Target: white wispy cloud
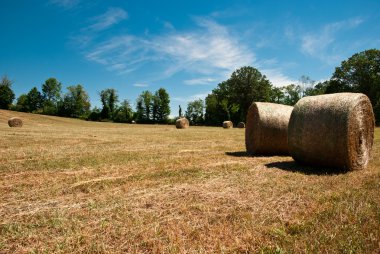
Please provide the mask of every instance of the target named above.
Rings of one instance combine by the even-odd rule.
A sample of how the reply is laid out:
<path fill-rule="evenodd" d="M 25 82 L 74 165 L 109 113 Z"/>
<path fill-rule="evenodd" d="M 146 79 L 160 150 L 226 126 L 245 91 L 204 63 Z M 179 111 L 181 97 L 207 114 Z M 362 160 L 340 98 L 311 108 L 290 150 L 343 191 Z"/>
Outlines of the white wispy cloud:
<path fill-rule="evenodd" d="M 93 23 L 93 24 L 88 27 L 88 29 L 96 31 L 100 31 L 108 28 L 115 24 L 119 23 L 119 22 L 128 18 L 128 15 L 126 11 L 121 8 L 117 8 L 111 7 L 103 14 L 96 17 L 92 19 Z"/>
<path fill-rule="evenodd" d="M 203 77 L 203 78 L 192 79 L 186 80 L 183 82 L 187 85 L 205 85 L 216 84 L 214 83 L 218 80 L 214 78 Z"/>
<path fill-rule="evenodd" d="M 52 4 L 61 7 L 65 9 L 70 9 L 79 5 L 81 1 L 82 0 L 50 0 L 50 4 Z"/>
<path fill-rule="evenodd" d="M 286 86 L 292 84 L 296 84 L 297 82 L 297 80 L 295 80 L 283 74 L 282 70 L 278 68 L 273 68 L 275 69 L 264 69 L 261 71 L 271 82 L 274 86 L 279 87 Z"/>
<path fill-rule="evenodd" d="M 301 41 L 301 49 L 303 53 L 319 59 L 328 63 L 333 64 L 341 58 L 337 53 L 331 52 L 331 46 L 336 40 L 337 33 L 355 28 L 360 25 L 364 20 L 360 18 L 354 18 L 345 21 L 337 22 L 325 25 L 320 31 L 313 33 L 309 33 L 302 36 Z"/>
<path fill-rule="evenodd" d="M 86 59 L 108 66 L 115 65 L 119 67 L 123 66 L 125 69 L 138 68 L 148 64 L 156 64 L 158 68 L 157 73 L 161 78 L 167 78 L 179 72 L 183 71 L 196 74 L 224 76 L 237 68 L 246 65 L 253 65 L 255 61 L 255 56 L 249 49 L 234 36 L 231 35 L 227 28 L 219 24 L 212 20 L 203 18 L 195 18 L 196 29 L 189 31 L 172 31 L 166 34 L 160 35 L 133 36 L 128 34 L 121 36 L 111 38 L 89 48 L 86 54 Z M 112 23 L 112 22 L 99 22 L 96 28 L 103 28 Z M 114 71 L 123 72 L 122 69 L 113 68 Z"/>
<path fill-rule="evenodd" d="M 149 85 L 145 83 L 135 83 L 137 84 L 133 84 L 133 86 L 138 87 L 149 87 Z"/>

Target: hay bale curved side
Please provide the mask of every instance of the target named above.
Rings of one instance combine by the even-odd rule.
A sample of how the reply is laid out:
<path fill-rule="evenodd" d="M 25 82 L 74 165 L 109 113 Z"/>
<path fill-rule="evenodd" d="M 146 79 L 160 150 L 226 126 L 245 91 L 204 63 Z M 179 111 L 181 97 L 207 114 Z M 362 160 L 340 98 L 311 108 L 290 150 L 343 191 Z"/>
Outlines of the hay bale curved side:
<path fill-rule="evenodd" d="M 185 129 L 189 127 L 189 123 L 188 119 L 184 118 L 180 118 L 176 120 L 176 128 L 179 129 Z"/>
<path fill-rule="evenodd" d="M 239 122 L 237 126 L 237 128 L 245 128 L 245 123 L 243 122 Z"/>
<path fill-rule="evenodd" d="M 253 102 L 248 111 L 246 119 L 245 140 L 247 153 L 252 154 L 280 155 L 285 154 L 289 154 L 288 143 L 287 138 L 288 124 L 293 107 L 279 104 L 262 102 Z"/>
<path fill-rule="evenodd" d="M 21 119 L 17 117 L 13 117 L 9 119 L 8 122 L 9 127 L 22 127 L 23 125 L 23 123 Z"/>
<path fill-rule="evenodd" d="M 233 128 L 233 124 L 232 121 L 224 121 L 223 124 L 223 128 L 227 129 L 232 128 Z"/>
<path fill-rule="evenodd" d="M 341 169 L 342 170 L 352 170 L 363 169 L 367 165 L 369 160 L 374 138 L 374 125 L 375 127 L 374 115 L 370 101 L 366 95 L 358 93 L 340 93 L 324 95 L 305 97 L 296 104 L 292 113 L 289 124 L 288 139 L 290 153 L 295 160 L 301 163 L 317 166 L 322 166 Z"/>

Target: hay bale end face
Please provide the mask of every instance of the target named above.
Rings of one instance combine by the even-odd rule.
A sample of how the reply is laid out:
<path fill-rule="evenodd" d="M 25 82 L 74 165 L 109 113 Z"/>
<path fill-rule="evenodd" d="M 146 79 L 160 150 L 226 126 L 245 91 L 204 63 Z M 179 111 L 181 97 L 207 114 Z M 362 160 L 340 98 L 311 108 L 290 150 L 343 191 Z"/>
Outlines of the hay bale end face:
<path fill-rule="evenodd" d="M 185 129 L 189 127 L 189 121 L 185 118 L 180 118 L 176 120 L 176 128 L 179 129 Z"/>
<path fill-rule="evenodd" d="M 22 127 L 23 125 L 23 123 L 21 119 L 17 117 L 13 117 L 9 119 L 8 122 L 9 127 Z"/>
<path fill-rule="evenodd" d="M 237 126 L 239 128 L 245 128 L 245 123 L 243 122 L 239 122 Z"/>
<path fill-rule="evenodd" d="M 253 102 L 248 111 L 246 119 L 245 139 L 246 149 L 248 154 L 275 155 L 285 155 L 289 154 L 288 143 L 287 138 L 288 124 L 293 107 L 279 104 L 260 102 Z"/>
<path fill-rule="evenodd" d="M 370 101 L 366 95 L 358 93 L 340 93 L 333 94 L 305 97 L 298 102 L 295 106 L 290 119 L 288 139 L 290 153 L 294 159 L 298 162 L 314 166 L 320 166 L 345 170 L 355 170 L 365 168 L 369 160 L 374 138 L 374 115 Z"/>
<path fill-rule="evenodd" d="M 223 124 L 223 128 L 227 129 L 232 128 L 233 128 L 233 123 L 230 121 L 224 121 Z"/>

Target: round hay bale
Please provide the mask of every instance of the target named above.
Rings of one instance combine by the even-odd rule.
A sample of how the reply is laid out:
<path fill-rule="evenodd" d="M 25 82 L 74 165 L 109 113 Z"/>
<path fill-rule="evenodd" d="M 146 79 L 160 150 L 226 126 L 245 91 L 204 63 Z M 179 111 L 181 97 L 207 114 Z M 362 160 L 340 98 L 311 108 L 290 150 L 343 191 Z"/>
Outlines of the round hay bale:
<path fill-rule="evenodd" d="M 227 129 L 232 128 L 233 128 L 233 123 L 230 121 L 224 121 L 223 124 L 223 128 Z"/>
<path fill-rule="evenodd" d="M 247 114 L 246 120 L 245 141 L 247 153 L 251 154 L 274 155 L 289 154 L 288 143 L 287 138 L 288 124 L 293 107 L 279 104 L 260 102 L 253 102 L 250 107 Z"/>
<path fill-rule="evenodd" d="M 306 97 L 300 100 L 295 106 L 290 119 L 289 126 L 288 140 L 290 153 L 297 162 L 315 166 L 320 166 L 345 170 L 355 170 L 365 168 L 369 160 L 374 138 L 374 127 L 375 123 L 373 110 L 370 101 L 366 95 L 358 93 L 340 93 Z"/>
<path fill-rule="evenodd" d="M 245 128 L 245 123 L 243 122 L 239 122 L 237 126 L 239 128 Z"/>
<path fill-rule="evenodd" d="M 189 127 L 189 121 L 185 118 L 180 118 L 176 120 L 176 128 L 179 129 L 185 129 Z"/>
<path fill-rule="evenodd" d="M 9 119 L 8 122 L 9 127 L 22 127 L 23 125 L 23 123 L 21 119 L 17 117 L 13 117 Z"/>

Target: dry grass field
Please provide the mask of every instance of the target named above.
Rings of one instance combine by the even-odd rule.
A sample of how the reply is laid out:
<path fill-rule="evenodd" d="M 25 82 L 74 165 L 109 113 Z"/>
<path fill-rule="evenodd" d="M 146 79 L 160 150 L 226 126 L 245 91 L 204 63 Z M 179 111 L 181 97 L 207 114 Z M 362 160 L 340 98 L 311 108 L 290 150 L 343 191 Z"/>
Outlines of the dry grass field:
<path fill-rule="evenodd" d="M 368 168 L 361 171 L 342 173 L 304 167 L 295 164 L 290 157 L 249 157 L 245 154 L 244 129 L 226 129 L 211 127 L 193 127 L 178 131 L 174 126 L 101 123 L 13 112 L 0 110 L 0 253 L 380 253 L 380 128 L 376 130 L 373 158 Z M 9 128 L 6 121 L 12 116 L 20 116 L 24 121 L 23 128 Z"/>

